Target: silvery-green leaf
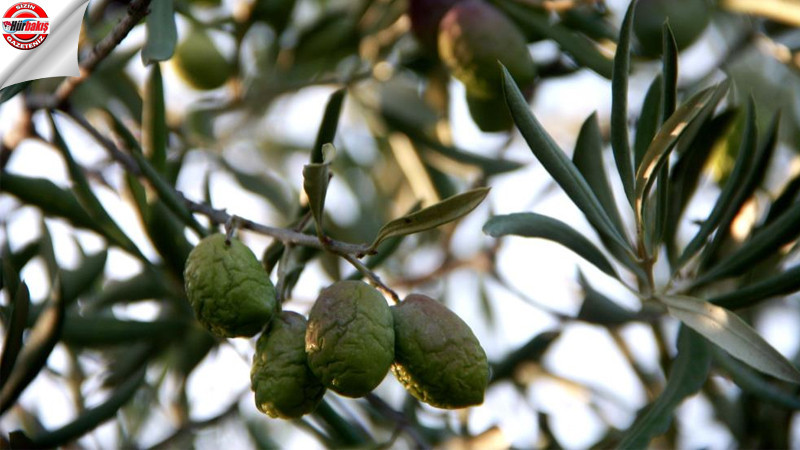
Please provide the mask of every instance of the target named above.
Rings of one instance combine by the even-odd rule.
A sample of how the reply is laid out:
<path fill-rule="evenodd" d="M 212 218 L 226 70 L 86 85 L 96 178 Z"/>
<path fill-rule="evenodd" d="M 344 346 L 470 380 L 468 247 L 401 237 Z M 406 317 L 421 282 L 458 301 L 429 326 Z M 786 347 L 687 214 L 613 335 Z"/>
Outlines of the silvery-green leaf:
<path fill-rule="evenodd" d="M 440 202 L 413 213 L 409 214 L 386 223 L 379 231 L 376 238 L 370 247 L 373 251 L 384 240 L 390 237 L 406 235 L 432 229 L 444 224 L 454 221 L 470 212 L 482 202 L 488 193 L 490 188 L 484 187 L 471 190 L 448 198 Z"/>
<path fill-rule="evenodd" d="M 657 298 L 666 305 L 670 314 L 705 337 L 713 343 L 725 350 L 730 354 L 756 369 L 783 380 L 800 384 L 800 372 L 784 357 L 755 332 L 750 326 L 735 314 L 723 308 L 690 296 L 674 295 L 664 295 Z"/>
<path fill-rule="evenodd" d="M 177 40 L 177 30 L 175 20 L 175 14 L 173 0 L 159 0 L 151 3 L 151 10 L 146 19 L 146 34 L 145 43 L 141 53 L 143 64 L 148 65 L 154 62 L 167 60 L 171 58 L 174 52 Z"/>

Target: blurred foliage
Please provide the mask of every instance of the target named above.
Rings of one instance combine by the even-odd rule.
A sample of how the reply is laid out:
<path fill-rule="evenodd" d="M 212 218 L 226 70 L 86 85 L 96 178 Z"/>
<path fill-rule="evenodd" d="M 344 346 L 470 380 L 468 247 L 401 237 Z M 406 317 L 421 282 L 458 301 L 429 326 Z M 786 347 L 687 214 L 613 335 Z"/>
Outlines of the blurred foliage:
<path fill-rule="evenodd" d="M 663 26 L 665 0 L 638 0 L 646 18 L 601 1 L 490 0 L 493 10 L 524 36 L 536 68 L 521 90 L 508 73 L 485 66 L 498 58 L 481 53 L 479 69 L 494 86 L 485 104 L 464 96 L 479 127 L 505 130 L 512 116 L 516 126 L 497 148 L 467 148 L 453 136 L 454 94 L 467 95 L 438 53 L 438 23 L 456 0 L 103 0 L 90 3 L 79 52 L 88 76 L 76 80 L 46 79 L 14 85 L 0 91 L 0 102 L 14 123 L 0 139 L 1 271 L 0 448 L 95 447 L 199 447 L 210 428 L 221 434 L 232 427 L 252 448 L 280 448 L 296 434 L 330 447 L 503 447 L 503 424 L 471 421 L 471 410 L 441 413 L 390 387 L 354 401 L 329 392 L 313 414 L 287 423 L 257 415 L 250 392 L 234 393 L 209 416 L 198 418 L 189 385 L 204 363 L 243 345 L 216 338 L 198 325 L 184 295 L 183 268 L 194 241 L 233 224 L 244 236 L 271 236 L 261 259 L 284 302 L 301 311 L 309 306 L 295 288 L 316 277 L 331 281 L 377 274 L 391 289 L 440 292 L 449 301 L 448 275 L 465 268 L 474 271 L 482 315 L 490 335 L 504 313 L 496 288 L 533 303 L 534 293 L 516 291 L 497 262 L 511 235 L 550 240 L 566 247 L 641 300 L 640 310 L 629 310 L 579 272 L 581 308 L 571 315 L 538 306 L 557 328 L 529 331 L 527 341 L 489 351 L 493 373 L 487 399 L 509 386 L 530 415 L 537 438 L 514 446 L 561 448 L 551 412 L 531 401 L 532 386 L 552 379 L 580 393 L 603 425 L 596 447 L 678 446 L 687 427 L 672 418 L 686 397 L 703 398 L 736 447 L 796 447 L 797 354 L 784 359 L 749 326 L 767 308 L 796 299 L 799 288 L 800 178 L 796 170 L 800 145 L 800 33 L 797 7 L 780 1 L 684 0 L 705 13 L 687 31 L 680 17 Z M 546 360 L 574 322 L 608 332 L 647 394 L 643 404 L 623 405 L 628 422 L 608 420 L 598 405 L 609 399 L 592 386 L 551 374 Z M 530 210 L 496 216 L 484 203 L 486 238 L 466 257 L 454 237 L 466 227 L 456 221 L 476 207 L 496 180 L 530 165 L 542 166 L 586 218 L 594 233 Z M 606 80 L 612 95 L 611 115 L 593 114 L 583 123 L 570 159 L 530 111 L 549 82 L 579 83 L 570 76 L 584 73 Z M 36 142 L 52 148 L 67 177 L 62 181 L 13 170 L 14 160 Z M 657 345 L 658 368 L 646 365 L 620 331 L 638 324 Z M 50 407 L 43 380 L 53 381 L 72 403 L 56 426 L 42 412 Z M 679 50 L 712 55 L 705 72 L 679 77 Z M 330 96 L 319 117 L 304 111 L 301 123 L 288 123 L 288 110 L 311 97 Z M 12 230 L 34 210 L 33 238 L 21 243 Z M 256 205 L 242 218 L 224 212 L 234 195 Z M 649 77 L 647 95 L 629 90 L 635 76 Z M 519 159 L 509 150 L 526 144 L 536 157 Z M 414 269 L 424 252 L 435 255 L 433 267 Z M 111 265 L 122 261 L 134 268 L 122 279 Z M 101 148 L 104 156 L 89 163 L 84 148 Z M 683 321 L 676 339 L 668 314 Z M 68 244 L 50 234 L 68 228 Z M 75 250 L 73 259 L 59 253 L 65 245 Z M 690 208 L 705 198 L 708 211 Z M 110 201 L 131 213 L 120 216 Z"/>

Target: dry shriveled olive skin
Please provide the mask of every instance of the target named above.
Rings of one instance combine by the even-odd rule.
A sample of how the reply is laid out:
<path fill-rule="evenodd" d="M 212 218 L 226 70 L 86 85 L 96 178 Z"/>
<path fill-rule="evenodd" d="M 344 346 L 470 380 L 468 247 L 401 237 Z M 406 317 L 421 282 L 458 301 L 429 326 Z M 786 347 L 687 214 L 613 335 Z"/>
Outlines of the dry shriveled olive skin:
<path fill-rule="evenodd" d="M 276 299 L 275 290 L 267 274 L 250 249 L 236 239 L 232 239 L 229 247 L 225 242 L 226 237 L 221 234 L 216 234 L 203 239 L 191 252 L 188 256 L 184 273 L 186 294 L 199 322 L 213 333 L 221 337 L 251 337 L 258 333 L 270 322 L 276 311 Z"/>
<path fill-rule="evenodd" d="M 395 362 L 391 368 L 396 377 L 413 396 L 426 403 L 439 408 L 454 409 L 481 404 L 489 379 L 489 369 L 487 357 L 479 342 L 467 324 L 443 305 L 424 295 L 412 294 L 399 304 L 391 308 L 395 323 Z"/>
<path fill-rule="evenodd" d="M 442 19 L 439 26 L 438 46 L 440 57 L 455 77 L 461 81 L 473 97 L 502 97 L 502 76 L 497 61 L 503 63 L 519 86 L 526 87 L 534 81 L 536 74 L 536 68 L 525 41 L 525 37 L 512 21 L 496 8 L 486 2 L 479 0 L 464 0 L 452 7 Z"/>
<path fill-rule="evenodd" d="M 382 294 L 364 282 L 351 280 L 337 282 L 322 291 L 310 312 L 306 340 L 306 351 L 312 372 L 331 390 L 348 397 L 360 397 L 372 391 L 386 376 L 394 358 L 394 331 L 391 311 Z"/>
<path fill-rule="evenodd" d="M 258 340 L 251 370 L 251 387 L 255 393 L 255 402 L 258 409 L 272 418 L 295 419 L 313 411 L 324 397 L 325 387 L 313 374 L 308 366 L 305 350 L 305 338 L 307 322 L 302 315 L 292 312 L 284 311 L 272 321 L 268 330 Z"/>

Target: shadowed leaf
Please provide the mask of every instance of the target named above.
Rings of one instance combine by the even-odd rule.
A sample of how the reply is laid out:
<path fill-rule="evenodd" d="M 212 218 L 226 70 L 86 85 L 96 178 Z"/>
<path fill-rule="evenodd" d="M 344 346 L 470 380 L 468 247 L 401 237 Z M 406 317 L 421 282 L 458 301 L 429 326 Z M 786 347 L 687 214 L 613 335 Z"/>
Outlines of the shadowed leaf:
<path fill-rule="evenodd" d="M 9 320 L 5 325 L 6 331 L 3 343 L 2 357 L 0 359 L 0 379 L 4 380 L 8 380 L 9 375 L 13 369 L 22 346 L 23 334 L 27 326 L 27 321 L 30 302 L 30 298 L 28 288 L 24 280 L 15 291 L 9 291 L 14 293 L 12 306 L 13 308 Z"/>
<path fill-rule="evenodd" d="M 710 368 L 711 353 L 707 343 L 700 335 L 686 327 L 681 327 L 677 341 L 678 354 L 673 362 L 665 388 L 655 401 L 643 409 L 632 426 L 626 431 L 622 440 L 616 446 L 620 449 L 640 449 L 648 448 L 651 439 L 666 432 L 670 424 L 675 410 L 684 399 L 698 391 L 705 382 Z"/>
<path fill-rule="evenodd" d="M 532 114 L 527 103 L 507 69 L 503 67 L 504 94 L 513 118 L 531 150 L 547 171 L 575 204 L 584 214 L 592 226 L 601 234 L 614 241 L 624 249 L 629 250 L 630 246 L 623 237 L 614 227 L 613 222 L 603 208 L 592 189 L 573 163 L 563 152 Z"/>
<path fill-rule="evenodd" d="M 733 291 L 710 298 L 709 301 L 719 306 L 729 309 L 737 309 L 752 306 L 765 299 L 789 294 L 800 290 L 800 264 L 793 267 L 774 276 L 764 279 L 752 284 L 741 287 Z"/>
<path fill-rule="evenodd" d="M 630 43 L 632 28 L 633 12 L 636 4 L 633 0 L 628 7 L 620 29 L 620 34 L 613 65 L 612 88 L 611 125 L 611 144 L 618 172 L 628 199 L 632 204 L 634 197 L 634 175 L 632 163 L 632 155 L 629 141 L 627 117 L 628 111 L 627 103 L 628 87 L 628 77 L 630 62 Z"/>
<path fill-rule="evenodd" d="M 595 245 L 581 234 L 565 223 L 553 218 L 534 213 L 516 213 L 512 214 L 492 217 L 483 227 L 483 232 L 495 237 L 510 235 L 526 237 L 541 238 L 556 242 L 568 248 L 586 260 L 605 273 L 613 277 L 619 278 L 610 262 Z"/>
<path fill-rule="evenodd" d="M 159 64 L 155 64 L 150 71 L 146 82 L 144 99 L 142 125 L 142 146 L 152 165 L 160 174 L 165 174 L 167 158 L 168 135 L 169 131 L 167 125 L 163 81 Z M 163 3 L 172 2 L 169 0 Z"/>

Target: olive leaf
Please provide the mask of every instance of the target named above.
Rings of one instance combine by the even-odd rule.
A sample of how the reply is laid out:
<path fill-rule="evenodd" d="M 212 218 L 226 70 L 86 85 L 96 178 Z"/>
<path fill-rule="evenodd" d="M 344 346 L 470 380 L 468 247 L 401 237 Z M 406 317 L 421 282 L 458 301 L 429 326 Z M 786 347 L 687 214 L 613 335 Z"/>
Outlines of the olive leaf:
<path fill-rule="evenodd" d="M 630 252 L 631 246 L 616 228 L 606 212 L 592 189 L 575 165 L 565 154 L 534 116 L 531 112 L 528 104 L 507 69 L 501 65 L 503 73 L 504 94 L 512 116 L 530 149 L 548 172 L 573 202 L 584 214 L 589 222 L 599 233 L 612 240 L 623 248 Z"/>
<path fill-rule="evenodd" d="M 628 200 L 632 203 L 634 198 L 634 176 L 628 130 L 627 116 L 628 74 L 630 67 L 630 45 L 632 29 L 633 13 L 636 4 L 633 0 L 628 7 L 620 31 L 619 40 L 613 64 L 612 83 L 611 130 L 611 141 L 614 158 L 622 184 Z"/>
<path fill-rule="evenodd" d="M 163 80 L 159 63 L 155 64 L 150 71 L 146 84 L 142 123 L 142 144 L 145 153 L 157 171 L 164 174 L 166 167 L 168 138 L 169 131 L 167 127 Z"/>
<path fill-rule="evenodd" d="M 332 93 L 326 105 L 322 121 L 319 128 L 315 143 L 310 156 L 310 163 L 322 163 L 326 161 L 325 156 L 324 146 L 333 142 L 335 137 L 340 116 L 346 92 L 346 89 L 342 88 Z"/>
<path fill-rule="evenodd" d="M 323 236 L 323 219 L 325 198 L 331 174 L 329 169 L 330 163 L 335 155 L 336 148 L 331 143 L 327 143 L 322 146 L 320 153 L 322 162 L 313 162 L 304 166 L 303 171 L 303 184 L 304 190 L 307 196 L 311 211 L 317 225 L 317 232 L 320 237 Z"/>
<path fill-rule="evenodd" d="M 370 253 L 376 249 L 381 242 L 390 237 L 406 235 L 428 230 L 456 220 L 472 211 L 483 201 L 491 188 L 483 187 L 464 192 L 448 198 L 440 202 L 412 213 L 393 220 L 387 223 L 379 230 L 377 235 L 370 247 Z"/>
<path fill-rule="evenodd" d="M 727 90 L 730 83 L 727 80 L 716 87 L 708 88 L 696 94 L 680 106 L 672 116 L 666 120 L 650 144 L 636 173 L 634 199 L 635 212 L 641 219 L 644 215 L 644 200 L 660 168 L 665 164 L 674 145 L 692 121 L 703 111 L 704 106 L 713 99 L 720 99 Z"/>
<path fill-rule="evenodd" d="M 600 325 L 614 327 L 637 320 L 638 316 L 637 313 L 621 306 L 591 286 L 583 274 L 579 271 L 578 276 L 578 280 L 584 292 L 584 298 L 577 316 L 578 320 Z"/>
<path fill-rule="evenodd" d="M 15 277 L 14 283 L 19 283 L 13 296 L 12 310 L 8 321 L 4 324 L 6 328 L 4 339 L 4 345 L 0 359 L 0 379 L 7 380 L 9 375 L 13 369 L 23 344 L 23 334 L 27 326 L 27 321 L 30 304 L 30 297 L 28 288 L 25 282 Z M 7 260 L 5 257 L 2 262 L 6 264 Z"/>
<path fill-rule="evenodd" d="M 800 372 L 785 358 L 762 338 L 745 322 L 735 314 L 723 308 L 690 296 L 676 295 L 664 295 L 656 297 L 667 306 L 668 313 L 701 334 L 713 343 L 725 350 L 733 356 L 758 370 L 783 380 L 800 384 Z"/>
<path fill-rule="evenodd" d="M 605 273 L 615 278 L 620 279 L 612 265 L 605 256 L 592 242 L 566 223 L 550 217 L 534 213 L 515 213 L 507 215 L 494 216 L 483 227 L 484 233 L 497 237 L 508 235 L 513 235 L 526 237 L 541 238 L 556 242 L 568 248 L 592 264 Z"/>
<path fill-rule="evenodd" d="M 146 66 L 154 62 L 167 60 L 171 58 L 174 52 L 177 40 L 177 30 L 175 20 L 175 14 L 173 0 L 159 0 L 151 3 L 151 10 L 146 19 L 146 37 L 144 46 L 141 53 L 142 61 Z"/>
<path fill-rule="evenodd" d="M 731 357 L 720 349 L 712 349 L 714 361 L 718 365 L 728 373 L 735 384 L 745 392 L 752 394 L 759 399 L 782 407 L 794 410 L 800 410 L 800 399 L 793 393 L 781 388 L 767 380 L 748 367 Z"/>
<path fill-rule="evenodd" d="M 666 432 L 672 419 L 673 414 L 677 406 L 687 397 L 698 391 L 706 381 L 710 366 L 711 356 L 709 346 L 700 335 L 688 328 L 682 326 L 677 339 L 678 354 L 672 364 L 665 388 L 655 401 L 643 410 L 634 423 L 626 432 L 622 440 L 618 443 L 616 448 L 623 449 L 646 449 L 651 439 Z"/>
<path fill-rule="evenodd" d="M 741 287 L 736 290 L 710 298 L 709 301 L 719 306 L 731 309 L 741 308 L 751 306 L 762 300 L 772 297 L 789 294 L 800 290 L 800 264 L 799 264 L 781 273 L 764 279 L 752 284 Z"/>

